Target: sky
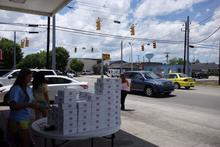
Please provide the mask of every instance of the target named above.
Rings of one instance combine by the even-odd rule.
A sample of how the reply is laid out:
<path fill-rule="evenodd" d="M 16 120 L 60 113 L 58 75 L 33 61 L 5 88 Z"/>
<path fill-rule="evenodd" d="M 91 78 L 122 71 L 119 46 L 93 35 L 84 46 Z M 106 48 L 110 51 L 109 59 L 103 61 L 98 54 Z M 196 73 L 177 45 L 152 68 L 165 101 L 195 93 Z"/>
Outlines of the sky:
<path fill-rule="evenodd" d="M 118 1 L 102 0 L 72 0 L 70 3 L 56 14 L 56 26 L 62 27 L 66 27 L 70 29 L 79 30 L 79 32 L 56 30 L 56 47 L 60 46 L 67 49 L 71 58 L 101 58 L 101 53 L 109 53 L 111 57 L 111 61 L 121 60 L 121 40 L 123 43 L 123 60 L 130 62 L 138 62 L 147 61 L 146 54 L 153 54 L 152 62 L 159 62 L 166 63 L 166 53 L 169 52 L 169 59 L 175 58 L 183 58 L 184 48 L 184 25 L 188 15 L 190 22 L 190 44 L 195 46 L 195 48 L 190 48 L 189 57 L 191 62 L 197 59 L 202 63 L 219 62 L 219 50 L 220 32 L 218 28 L 220 27 L 220 0 L 122 0 Z M 40 31 L 40 34 L 30 34 L 22 32 L 17 32 L 16 41 L 18 43 L 27 36 L 30 41 L 30 47 L 22 49 L 24 56 L 29 54 L 38 52 L 46 49 L 46 40 L 47 36 L 46 27 L 36 28 L 29 28 L 25 27 L 0 24 L 0 37 L 7 38 L 13 40 L 13 32 L 9 32 L 4 30 L 13 30 Z M 47 17 L 36 15 L 0 10 L 0 22 L 20 23 L 29 24 L 47 24 Z M 124 36 L 124 38 L 96 36 L 92 34 L 88 35 L 82 33 L 82 31 L 87 31 L 97 33 L 107 34 L 115 36 Z M 96 21 L 98 17 L 101 19 L 101 30 L 96 30 Z M 131 37 L 130 30 L 130 25 L 135 24 L 135 35 Z M 151 45 L 155 39 L 157 47 L 155 50 Z M 144 51 L 141 50 L 141 45 L 144 45 Z M 120 21 L 120 24 L 114 22 L 114 20 Z M 94 52 L 91 52 L 91 48 L 94 48 Z M 76 46 L 77 52 L 73 51 Z M 52 44 L 50 44 L 50 49 L 52 48 Z M 178 41 L 181 43 L 174 43 Z"/>

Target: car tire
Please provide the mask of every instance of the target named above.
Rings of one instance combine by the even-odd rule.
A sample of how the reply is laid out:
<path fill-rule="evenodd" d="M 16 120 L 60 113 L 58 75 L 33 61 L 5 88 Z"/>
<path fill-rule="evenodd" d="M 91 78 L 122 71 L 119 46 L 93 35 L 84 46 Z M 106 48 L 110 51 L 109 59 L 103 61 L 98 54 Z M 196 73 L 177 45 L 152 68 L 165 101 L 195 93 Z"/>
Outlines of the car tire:
<path fill-rule="evenodd" d="M 185 89 L 190 89 L 190 87 L 188 86 L 186 86 Z"/>
<path fill-rule="evenodd" d="M 174 83 L 174 88 L 176 89 L 180 89 L 180 87 L 179 83 Z"/>
<path fill-rule="evenodd" d="M 146 96 L 151 97 L 153 96 L 153 91 L 152 87 L 146 87 L 144 92 Z"/>

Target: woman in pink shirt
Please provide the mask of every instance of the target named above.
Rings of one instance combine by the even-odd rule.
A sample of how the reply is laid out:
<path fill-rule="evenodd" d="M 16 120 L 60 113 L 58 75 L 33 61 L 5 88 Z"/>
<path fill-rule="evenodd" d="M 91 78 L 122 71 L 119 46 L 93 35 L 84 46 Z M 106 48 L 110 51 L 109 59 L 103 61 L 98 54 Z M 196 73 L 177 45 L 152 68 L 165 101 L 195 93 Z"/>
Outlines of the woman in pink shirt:
<path fill-rule="evenodd" d="M 127 79 L 126 79 L 124 74 L 121 74 L 120 78 L 121 78 L 122 85 L 121 94 L 121 110 L 123 110 L 124 112 L 125 108 L 125 99 L 129 90 L 129 83 Z"/>

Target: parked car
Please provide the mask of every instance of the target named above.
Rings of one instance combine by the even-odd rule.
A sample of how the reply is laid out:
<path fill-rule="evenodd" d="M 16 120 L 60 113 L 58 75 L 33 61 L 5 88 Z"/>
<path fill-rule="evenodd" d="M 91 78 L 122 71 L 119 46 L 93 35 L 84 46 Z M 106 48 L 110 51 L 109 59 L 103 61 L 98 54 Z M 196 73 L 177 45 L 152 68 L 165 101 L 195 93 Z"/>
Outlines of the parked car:
<path fill-rule="evenodd" d="M 202 71 L 198 72 L 193 72 L 192 75 L 193 78 L 204 79 L 202 78 L 208 79 L 209 77 L 208 72 L 205 72 Z"/>
<path fill-rule="evenodd" d="M 55 95 L 57 94 L 58 90 L 60 90 L 66 87 L 81 90 L 87 90 L 88 88 L 88 82 L 81 82 L 74 79 L 70 78 L 66 76 L 54 75 L 48 75 L 44 77 L 46 78 L 48 85 L 48 92 L 50 100 L 54 100 Z M 8 85 L 6 86 L 0 87 L 0 101 L 3 101 L 3 98 L 6 92 L 9 91 L 12 85 Z"/>
<path fill-rule="evenodd" d="M 94 74 L 94 72 L 86 70 L 83 70 L 82 73 L 82 75 L 90 75 Z"/>
<path fill-rule="evenodd" d="M 72 72 L 66 72 L 66 75 L 71 78 L 72 78 L 76 77 L 76 73 Z"/>
<path fill-rule="evenodd" d="M 166 78 L 172 81 L 175 87 L 175 89 L 180 89 L 178 88 L 185 87 L 186 89 L 190 89 L 190 87 L 194 87 L 195 85 L 195 80 L 191 77 L 189 77 L 182 73 L 170 73 L 167 75 L 165 75 Z"/>
<path fill-rule="evenodd" d="M 171 81 L 167 80 L 168 79 L 163 79 L 158 76 L 152 72 L 148 71 L 129 71 L 124 73 L 126 77 L 127 78 L 131 80 L 131 84 L 130 88 L 131 92 L 133 91 L 137 91 L 142 92 L 147 96 L 153 96 L 159 94 L 161 94 L 170 95 L 173 90 L 174 92 L 174 86 Z"/>
<path fill-rule="evenodd" d="M 20 69 L 15 69 L 17 70 L 13 70 L 0 77 L 0 87 L 3 86 L 9 85 L 13 84 L 16 78 L 20 71 Z M 29 69 L 32 71 L 33 75 L 37 72 L 40 72 L 44 74 L 45 75 L 57 75 L 55 71 L 50 69 Z"/>

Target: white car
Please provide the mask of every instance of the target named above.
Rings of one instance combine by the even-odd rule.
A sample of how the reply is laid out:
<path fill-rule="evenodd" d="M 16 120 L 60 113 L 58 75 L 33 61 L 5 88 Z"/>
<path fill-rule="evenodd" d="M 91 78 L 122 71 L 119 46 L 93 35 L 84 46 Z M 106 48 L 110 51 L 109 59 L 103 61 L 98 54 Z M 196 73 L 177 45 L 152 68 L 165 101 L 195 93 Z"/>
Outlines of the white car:
<path fill-rule="evenodd" d="M 67 87 L 69 88 L 78 89 L 79 91 L 83 91 L 88 89 L 88 82 L 81 82 L 74 79 L 70 78 L 66 76 L 54 75 L 48 75 L 44 77 L 46 78 L 48 85 L 48 92 L 50 100 L 54 100 L 55 95 L 57 94 L 58 90 L 60 90 Z M 12 85 L 8 85 L 6 86 L 0 87 L 0 102 L 3 102 L 4 95 L 5 95 L 7 91 L 9 91 Z"/>
<path fill-rule="evenodd" d="M 13 70 L 0 77 L 0 87 L 3 86 L 9 85 L 13 84 L 15 80 L 21 69 L 16 69 L 14 70 Z M 45 75 L 57 75 L 55 71 L 50 69 L 30 69 L 33 73 L 33 74 L 37 72 L 40 72 L 44 74 Z"/>

